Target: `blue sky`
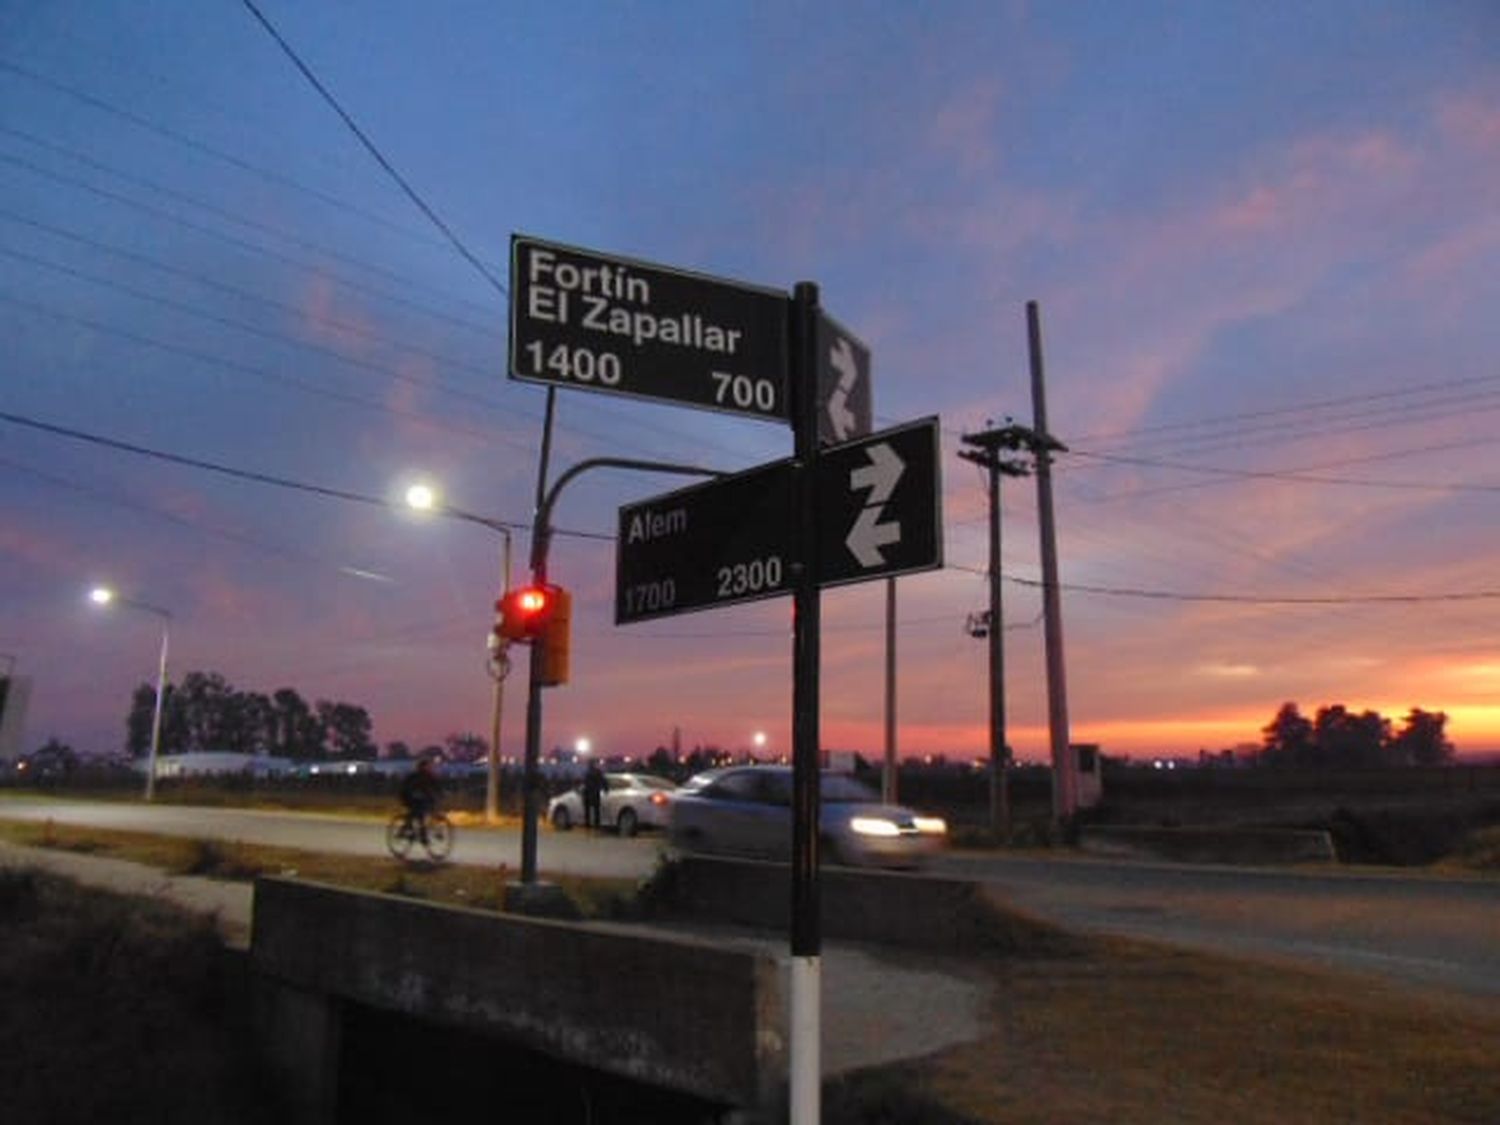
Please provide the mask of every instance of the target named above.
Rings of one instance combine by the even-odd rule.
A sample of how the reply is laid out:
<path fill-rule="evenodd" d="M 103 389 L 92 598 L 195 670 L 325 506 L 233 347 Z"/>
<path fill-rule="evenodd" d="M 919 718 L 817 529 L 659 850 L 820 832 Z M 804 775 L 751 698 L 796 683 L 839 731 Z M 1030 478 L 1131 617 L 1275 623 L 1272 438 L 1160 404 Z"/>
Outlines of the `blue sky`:
<path fill-rule="evenodd" d="M 1444 710 L 1461 749 L 1500 747 L 1494 569 L 1500 277 L 1500 17 L 1491 3 L 1373 4 L 301 4 L 264 0 L 259 7 L 401 173 L 498 277 L 514 231 L 779 288 L 815 279 L 828 309 L 873 348 L 879 424 L 939 413 L 944 429 L 946 569 L 901 580 L 902 748 L 978 755 L 986 749 L 983 647 L 962 626 L 985 603 L 984 490 L 957 456 L 960 434 L 1007 415 L 1029 421 L 1024 303 L 1042 304 L 1052 430 L 1073 449 L 1057 473 L 1073 735 L 1128 752 L 1190 752 L 1254 740 L 1282 702 Z M 174 454 L 353 492 L 394 497 L 418 473 L 440 482 L 453 505 L 523 525 L 530 518 L 543 392 L 505 377 L 507 300 L 422 217 L 239 3 L 0 3 L 0 330 L 8 341 L 0 412 Z M 232 479 L 0 421 L 0 646 L 35 683 L 28 742 L 56 735 L 86 750 L 116 746 L 130 689 L 154 675 L 155 624 L 139 615 L 100 616 L 81 596 L 98 579 L 173 610 L 173 673 L 213 668 L 241 687 L 364 703 L 382 742 L 488 729 L 489 690 L 480 656 L 500 567 L 493 533 Z M 787 745 L 791 670 L 784 600 L 617 629 L 612 623 L 613 547 L 595 538 L 562 538 L 552 571 L 578 592 L 574 683 L 549 694 L 546 740 L 637 753 L 669 738 L 739 747 L 758 729 Z M 585 393 L 561 395 L 557 465 L 601 455 L 666 458 L 740 469 L 790 453 L 785 427 Z M 878 752 L 882 739 L 879 584 L 826 596 L 824 742 Z M 1045 745 L 1035 503 L 1027 484 L 1005 490 L 1008 689 L 1017 750 L 1036 757 Z M 592 474 L 570 489 L 557 517 L 564 528 L 608 535 L 618 506 L 677 485 L 641 475 Z"/>

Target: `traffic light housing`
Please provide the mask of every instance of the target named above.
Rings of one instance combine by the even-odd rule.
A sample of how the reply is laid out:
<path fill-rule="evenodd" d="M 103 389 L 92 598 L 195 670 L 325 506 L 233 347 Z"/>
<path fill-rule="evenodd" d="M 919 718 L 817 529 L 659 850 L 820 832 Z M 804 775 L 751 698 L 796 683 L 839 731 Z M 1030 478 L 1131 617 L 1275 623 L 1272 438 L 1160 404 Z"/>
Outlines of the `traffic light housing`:
<path fill-rule="evenodd" d="M 564 588 L 550 584 L 532 584 L 508 591 L 496 602 L 497 618 L 495 634 L 503 642 L 534 642 L 532 659 L 539 662 L 538 681 L 546 687 L 566 683 L 569 677 L 571 596 Z"/>
<path fill-rule="evenodd" d="M 541 661 L 538 679 L 543 686 L 556 686 L 568 682 L 570 668 L 571 594 L 561 587 L 551 587 L 552 602 L 550 611 L 533 648 L 533 659 Z"/>
<path fill-rule="evenodd" d="M 510 641 L 531 641 L 541 634 L 555 607 L 557 587 L 546 585 L 527 585 L 506 592 L 496 603 L 498 618 L 495 631 L 500 638 Z"/>

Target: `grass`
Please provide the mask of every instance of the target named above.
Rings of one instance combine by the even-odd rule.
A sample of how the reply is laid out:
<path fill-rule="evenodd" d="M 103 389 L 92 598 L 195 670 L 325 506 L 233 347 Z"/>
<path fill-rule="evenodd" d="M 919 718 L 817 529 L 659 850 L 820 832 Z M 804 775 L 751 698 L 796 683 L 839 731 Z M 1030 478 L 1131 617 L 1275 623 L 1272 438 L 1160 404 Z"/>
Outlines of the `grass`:
<path fill-rule="evenodd" d="M 118 896 L 31 871 L 0 870 L 0 1012 L 0 1081 L 8 1120 L 55 1122 L 150 1121 L 159 1125 L 268 1122 L 280 1118 L 273 1096 L 248 1062 L 250 1041 L 237 962 L 222 947 L 210 922 L 159 901 Z"/>
<path fill-rule="evenodd" d="M 909 1122 L 924 1125 L 1041 1125 L 1059 1122 L 1110 1122 L 1119 1125 L 1251 1125 L 1311 1122 L 1379 1122 L 1383 1125 L 1500 1122 L 1500 1077 L 1493 1064 L 1493 1045 L 1500 1040 L 1500 1014 L 1475 1000 L 1439 998 L 1363 980 L 1225 959 L 1123 941 L 1085 942 L 1074 956 L 1015 957 L 989 967 L 995 995 L 989 1030 L 978 1040 L 920 1062 L 876 1070 L 833 1085 L 829 1125 Z M 882 1106 L 903 1107 L 887 1116 Z"/>
<path fill-rule="evenodd" d="M 500 909 L 505 881 L 515 877 L 509 869 L 461 864 L 399 861 L 391 858 L 343 855 L 261 845 L 38 822 L 0 820 L 0 838 L 17 844 L 134 861 L 172 873 L 248 882 L 261 875 L 294 876 L 356 889 L 403 895 L 451 905 L 464 905 L 482 909 Z M 567 893 L 584 917 L 626 918 L 632 913 L 637 887 L 636 880 L 565 875 L 547 876 Z"/>

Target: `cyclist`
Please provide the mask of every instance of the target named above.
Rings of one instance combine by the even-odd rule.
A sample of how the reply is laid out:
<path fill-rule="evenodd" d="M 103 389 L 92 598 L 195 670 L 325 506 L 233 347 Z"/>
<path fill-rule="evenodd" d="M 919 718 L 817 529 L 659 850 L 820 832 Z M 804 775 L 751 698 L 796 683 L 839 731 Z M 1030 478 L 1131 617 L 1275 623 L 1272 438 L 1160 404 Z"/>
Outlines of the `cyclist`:
<path fill-rule="evenodd" d="M 428 841 L 427 830 L 427 817 L 436 807 L 440 793 L 440 786 L 433 760 L 429 758 L 422 758 L 415 769 L 404 778 L 400 787 L 399 796 L 405 809 L 408 822 L 417 831 L 419 840 L 425 845 Z"/>

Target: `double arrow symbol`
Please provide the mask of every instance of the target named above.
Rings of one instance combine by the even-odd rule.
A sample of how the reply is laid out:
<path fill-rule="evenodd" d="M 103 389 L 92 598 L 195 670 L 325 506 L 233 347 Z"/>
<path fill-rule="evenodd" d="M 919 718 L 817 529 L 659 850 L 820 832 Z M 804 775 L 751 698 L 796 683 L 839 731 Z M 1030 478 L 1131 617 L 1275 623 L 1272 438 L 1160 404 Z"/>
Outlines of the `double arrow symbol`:
<path fill-rule="evenodd" d="M 838 382 L 830 394 L 826 407 L 834 440 L 843 441 L 853 436 L 857 421 L 856 417 L 848 405 L 849 398 L 855 387 L 859 373 L 857 360 L 849 339 L 840 336 L 835 345 L 829 349 L 829 363 L 839 374 Z"/>
<path fill-rule="evenodd" d="M 852 492 L 869 489 L 867 504 L 861 511 L 844 542 L 861 566 L 868 568 L 884 564 L 885 560 L 880 547 L 901 541 L 901 527 L 899 522 L 879 522 L 885 506 L 905 470 L 905 464 L 888 444 L 880 442 L 869 446 L 865 451 L 870 463 L 850 471 L 850 487 Z"/>

